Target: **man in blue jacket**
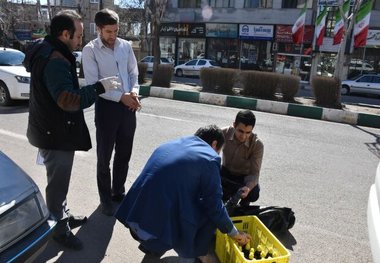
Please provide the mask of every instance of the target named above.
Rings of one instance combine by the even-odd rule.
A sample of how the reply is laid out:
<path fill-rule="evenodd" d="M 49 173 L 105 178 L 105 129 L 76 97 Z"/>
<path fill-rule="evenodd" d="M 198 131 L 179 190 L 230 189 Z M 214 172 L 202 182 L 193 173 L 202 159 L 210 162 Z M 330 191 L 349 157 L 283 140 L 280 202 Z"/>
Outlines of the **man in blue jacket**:
<path fill-rule="evenodd" d="M 145 253 L 160 256 L 170 249 L 174 249 L 182 258 L 191 259 L 206 255 L 211 244 L 214 233 L 217 228 L 222 232 L 226 233 L 242 245 L 247 243 L 251 237 L 245 233 L 238 232 L 231 221 L 221 200 L 222 196 L 222 190 L 220 178 L 220 166 L 221 160 L 218 154 L 224 143 L 224 137 L 221 129 L 214 125 L 210 125 L 199 129 L 194 136 L 180 138 L 161 145 L 154 151 L 143 170 L 130 189 L 115 215 L 118 220 L 130 229 L 132 236 L 140 242 L 139 248 Z"/>

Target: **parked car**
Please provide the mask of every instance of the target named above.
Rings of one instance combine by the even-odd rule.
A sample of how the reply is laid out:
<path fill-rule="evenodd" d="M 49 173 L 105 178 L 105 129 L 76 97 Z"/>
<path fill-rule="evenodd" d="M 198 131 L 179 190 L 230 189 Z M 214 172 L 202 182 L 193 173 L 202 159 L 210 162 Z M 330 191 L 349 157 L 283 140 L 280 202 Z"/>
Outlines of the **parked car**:
<path fill-rule="evenodd" d="M 380 75 L 378 74 L 364 74 L 358 76 L 351 80 L 348 80 L 342 81 L 342 86 L 341 90 L 342 94 L 348 95 L 352 93 L 374 94 L 380 95 Z"/>
<path fill-rule="evenodd" d="M 1 184 L 0 189 L 0 262 L 32 262 L 45 248 L 55 228 L 57 222 L 50 214 L 39 189 L 33 180 L 16 164 L 8 157 L 4 153 L 0 151 L 0 180 Z"/>
<path fill-rule="evenodd" d="M 374 71 L 374 67 L 370 64 L 359 59 L 352 59 L 350 62 L 349 68 L 350 70 L 361 71 L 369 72 Z"/>
<path fill-rule="evenodd" d="M 18 50 L 10 48 L 0 47 L 0 106 L 6 106 L 11 104 L 13 100 L 19 99 L 21 100 L 25 100 L 29 99 L 30 93 L 30 73 L 28 73 L 22 63 L 25 57 L 24 53 Z"/>
<path fill-rule="evenodd" d="M 82 52 L 80 51 L 74 51 L 73 54 L 75 56 L 76 60 L 76 66 L 79 68 L 82 62 Z"/>
<path fill-rule="evenodd" d="M 216 61 L 207 59 L 193 59 L 183 64 L 176 66 L 174 69 L 175 74 L 180 77 L 185 76 L 200 76 L 200 70 L 203 68 L 220 68 Z"/>
<path fill-rule="evenodd" d="M 376 172 L 375 182 L 370 189 L 368 201 L 367 216 L 367 221 L 369 237 L 371 250 L 372 252 L 373 262 L 380 263 L 380 162 Z"/>
<path fill-rule="evenodd" d="M 154 57 L 155 56 L 147 56 L 140 60 L 141 63 L 146 63 L 147 65 L 147 72 L 151 72 L 153 71 Z M 163 64 L 169 64 L 174 65 L 174 64 L 173 60 L 172 63 L 168 58 L 162 57 L 160 59 L 160 63 Z"/>

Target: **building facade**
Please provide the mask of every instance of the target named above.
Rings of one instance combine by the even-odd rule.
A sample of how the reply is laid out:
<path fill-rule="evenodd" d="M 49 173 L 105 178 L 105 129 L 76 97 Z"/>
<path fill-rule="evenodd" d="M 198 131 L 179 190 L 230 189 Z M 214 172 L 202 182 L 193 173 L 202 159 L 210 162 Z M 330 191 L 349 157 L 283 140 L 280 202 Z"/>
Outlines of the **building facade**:
<path fill-rule="evenodd" d="M 306 0 L 307 13 L 306 11 L 305 31 L 302 45 L 293 44 L 291 29 L 305 4 L 305 0 L 209 0 L 205 2 L 198 0 L 171 0 L 160 28 L 160 41 L 161 55 L 173 58 L 177 65 L 195 58 L 206 58 L 216 60 L 222 67 L 272 71 L 283 73 L 289 73 L 295 68 L 303 81 L 310 81 L 312 63 L 318 63 L 313 74 L 328 75 L 333 74 L 333 60 L 340 45 L 332 45 L 332 31 L 335 24 L 335 11 L 337 7 L 329 7 L 329 14 L 326 24 L 327 29 L 323 44 L 319 49 L 313 45 L 315 22 L 319 0 Z M 369 36 L 372 40 L 367 47 L 356 49 L 348 47 L 351 57 L 365 61 L 372 65 L 373 69 L 378 71 L 378 65 L 380 58 L 380 0 L 375 0 L 370 21 L 370 32 Z M 353 45 L 350 41 L 348 45 Z M 329 68 L 326 64 L 330 64 Z"/>

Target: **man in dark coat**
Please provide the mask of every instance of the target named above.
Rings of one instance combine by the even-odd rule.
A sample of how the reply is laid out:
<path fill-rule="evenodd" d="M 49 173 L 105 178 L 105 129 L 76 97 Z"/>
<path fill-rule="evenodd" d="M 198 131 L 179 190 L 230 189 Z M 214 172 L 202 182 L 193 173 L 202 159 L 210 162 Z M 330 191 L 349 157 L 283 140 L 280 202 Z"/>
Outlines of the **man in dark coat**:
<path fill-rule="evenodd" d="M 163 144 L 154 151 L 140 175 L 134 183 L 114 216 L 123 224 L 130 229 L 132 236 L 140 242 L 139 248 L 144 252 L 161 256 L 168 250 L 173 249 L 183 258 L 195 258 L 206 255 L 216 229 L 228 234 L 242 245 L 251 240 L 248 234 L 238 232 L 231 221 L 221 200 L 222 196 L 222 189 L 220 179 L 220 164 L 221 160 L 218 154 L 223 146 L 224 138 L 221 129 L 214 125 L 210 125 L 199 129 L 194 136 L 185 137 Z"/>
<path fill-rule="evenodd" d="M 82 225 L 88 218 L 73 216 L 66 207 L 66 198 L 68 191 L 75 150 L 88 151 L 91 147 L 91 142 L 89 132 L 84 118 L 83 109 L 89 107 L 94 103 L 98 96 L 108 90 L 117 88 L 118 84 L 116 76 L 101 80 L 97 83 L 80 88 L 77 76 L 75 60 L 72 51 L 81 47 L 83 32 L 83 25 L 80 17 L 74 10 L 63 10 L 55 15 L 51 22 L 50 30 L 51 34 L 40 40 L 28 49 L 24 63 L 27 69 L 31 74 L 30 95 L 29 116 L 27 132 L 27 137 L 30 143 L 38 148 L 47 172 L 46 203 L 50 212 L 59 221 L 53 235 L 54 240 L 66 247 L 78 250 L 83 247 L 82 242 L 72 234 L 71 229 Z"/>

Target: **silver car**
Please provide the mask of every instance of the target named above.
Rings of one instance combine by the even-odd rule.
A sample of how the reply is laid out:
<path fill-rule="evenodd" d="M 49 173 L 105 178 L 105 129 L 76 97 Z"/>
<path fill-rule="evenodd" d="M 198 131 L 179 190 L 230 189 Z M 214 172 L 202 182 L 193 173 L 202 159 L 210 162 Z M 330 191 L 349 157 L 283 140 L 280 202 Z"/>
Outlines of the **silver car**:
<path fill-rule="evenodd" d="M 30 95 L 30 73 L 28 73 L 22 63 L 26 54 L 16 49 L 0 47 L 0 106 L 6 106 L 11 104 L 13 100 L 28 100 Z"/>
<path fill-rule="evenodd" d="M 375 183 L 371 186 L 369 196 L 368 202 L 367 217 L 367 221 L 369 236 L 370 244 L 372 253 L 373 261 L 376 263 L 380 263 L 380 162 L 377 168 Z"/>
<path fill-rule="evenodd" d="M 185 76 L 200 76 L 200 70 L 203 68 L 220 68 L 216 61 L 208 59 L 193 59 L 183 64 L 176 66 L 174 69 L 175 74 L 180 77 Z"/>
<path fill-rule="evenodd" d="M 380 95 L 380 75 L 378 74 L 366 74 L 358 76 L 352 80 L 348 80 L 342 81 L 341 94 L 346 95 L 353 93 L 371 94 Z"/>
<path fill-rule="evenodd" d="M 8 157 L 0 151 L 0 247 L 0 262 L 32 262 L 45 248 L 53 232 L 57 223 L 55 219 L 51 216 L 47 208 L 44 200 L 37 186 L 31 178 L 18 166 Z"/>
<path fill-rule="evenodd" d="M 152 72 L 153 70 L 154 60 L 154 56 L 147 56 L 140 60 L 140 63 L 144 63 L 147 64 L 147 72 Z M 160 63 L 163 64 L 169 64 L 174 65 L 173 61 L 172 63 L 168 58 L 161 57 L 160 59 Z"/>

